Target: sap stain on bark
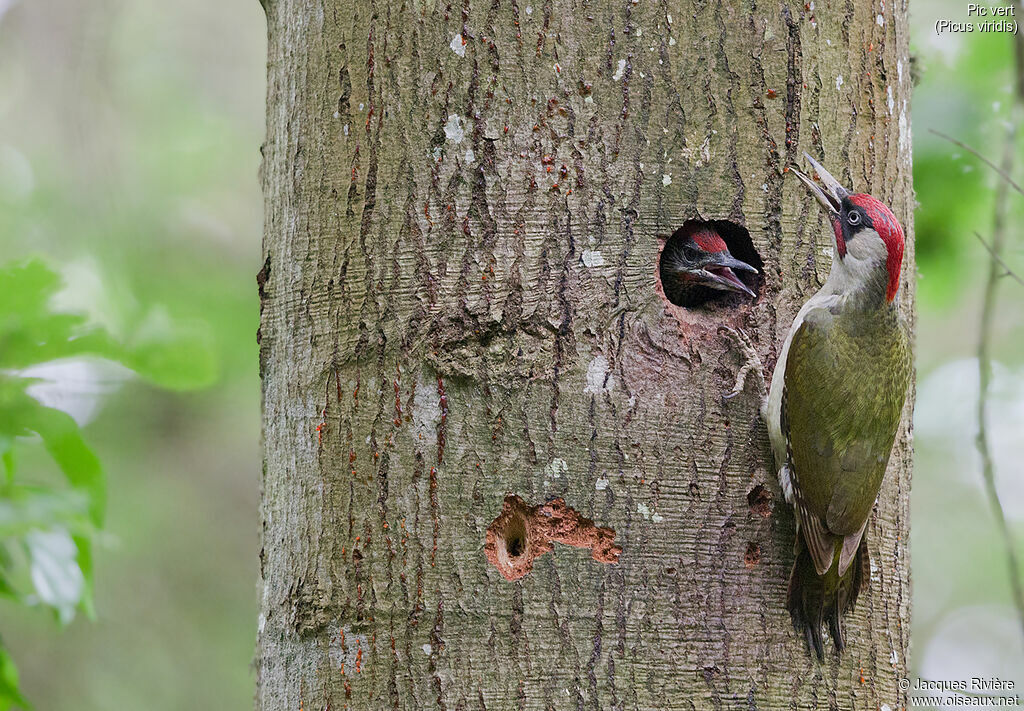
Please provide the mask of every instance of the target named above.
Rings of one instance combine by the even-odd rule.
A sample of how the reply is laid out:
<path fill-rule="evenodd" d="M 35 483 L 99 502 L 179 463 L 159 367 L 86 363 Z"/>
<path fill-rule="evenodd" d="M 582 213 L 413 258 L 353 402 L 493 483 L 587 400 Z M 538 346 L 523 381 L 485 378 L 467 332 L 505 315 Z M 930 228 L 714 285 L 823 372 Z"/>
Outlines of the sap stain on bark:
<path fill-rule="evenodd" d="M 761 560 L 761 551 L 759 545 L 755 542 L 749 542 L 745 551 L 744 560 L 745 565 L 748 569 L 757 566 Z"/>
<path fill-rule="evenodd" d="M 505 498 L 502 510 L 486 531 L 485 553 L 490 563 L 510 582 L 519 579 L 531 572 L 535 559 L 552 550 L 555 542 L 582 548 L 589 548 L 594 559 L 603 563 L 616 563 L 623 548 L 614 544 L 615 532 L 612 528 L 596 526 L 592 520 L 585 518 L 559 498 L 534 506 L 529 506 L 517 495 L 509 494 Z"/>
<path fill-rule="evenodd" d="M 747 500 L 749 508 L 751 512 L 762 517 L 767 518 L 771 516 L 773 508 L 773 497 L 771 492 L 762 484 L 758 484 L 749 491 L 747 495 Z"/>

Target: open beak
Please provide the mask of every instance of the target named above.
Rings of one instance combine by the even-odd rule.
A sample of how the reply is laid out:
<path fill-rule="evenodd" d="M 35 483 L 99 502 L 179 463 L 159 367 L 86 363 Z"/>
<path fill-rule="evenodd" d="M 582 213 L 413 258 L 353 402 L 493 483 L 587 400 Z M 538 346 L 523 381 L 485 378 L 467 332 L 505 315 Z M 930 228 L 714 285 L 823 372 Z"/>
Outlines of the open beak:
<path fill-rule="evenodd" d="M 757 274 L 757 269 L 723 251 L 710 255 L 708 261 L 701 267 L 700 276 L 705 286 L 721 290 L 740 292 L 753 297 L 757 295 L 739 278 L 734 271 L 743 271 Z"/>
<path fill-rule="evenodd" d="M 838 220 L 841 206 L 841 201 L 850 194 L 829 172 L 809 155 L 804 152 L 804 156 L 814 169 L 823 188 L 818 186 L 812 179 L 795 167 L 789 168 L 808 189 L 825 210 L 828 215 L 834 222 Z"/>

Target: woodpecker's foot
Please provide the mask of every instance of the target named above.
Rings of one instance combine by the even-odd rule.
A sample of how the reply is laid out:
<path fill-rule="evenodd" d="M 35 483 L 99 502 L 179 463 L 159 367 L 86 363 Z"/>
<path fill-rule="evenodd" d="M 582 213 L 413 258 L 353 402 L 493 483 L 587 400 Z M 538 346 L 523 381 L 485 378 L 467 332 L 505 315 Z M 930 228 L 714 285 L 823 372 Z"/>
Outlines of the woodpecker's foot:
<path fill-rule="evenodd" d="M 747 378 L 751 371 L 756 371 L 758 377 L 759 393 L 763 399 L 767 393 L 763 372 L 763 364 L 751 341 L 741 329 L 734 329 L 724 325 L 719 327 L 719 331 L 728 334 L 737 346 L 742 354 L 742 364 L 737 374 L 733 388 L 722 396 L 725 402 L 733 399 L 743 392 Z"/>

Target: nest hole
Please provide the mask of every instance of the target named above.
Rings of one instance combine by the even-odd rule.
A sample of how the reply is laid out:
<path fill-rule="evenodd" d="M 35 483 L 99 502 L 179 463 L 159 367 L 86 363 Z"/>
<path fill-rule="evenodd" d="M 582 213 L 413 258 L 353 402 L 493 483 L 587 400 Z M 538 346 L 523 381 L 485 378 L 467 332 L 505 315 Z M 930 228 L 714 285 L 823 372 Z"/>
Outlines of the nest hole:
<path fill-rule="evenodd" d="M 748 230 L 740 224 L 727 220 L 706 220 L 692 219 L 687 221 L 667 239 L 659 257 L 658 276 L 666 299 L 676 305 L 686 308 L 713 307 L 738 308 L 755 299 L 763 285 L 763 261 L 754 246 Z M 729 276 L 719 267 L 711 268 L 712 276 L 703 276 L 698 272 L 680 273 L 680 266 L 693 263 L 693 257 L 700 254 L 694 251 L 695 238 L 710 232 L 721 238 L 732 257 L 754 268 L 756 272 L 734 269 L 730 270 L 755 296 L 737 289 L 723 288 L 722 280 L 715 280 L 715 276 Z"/>

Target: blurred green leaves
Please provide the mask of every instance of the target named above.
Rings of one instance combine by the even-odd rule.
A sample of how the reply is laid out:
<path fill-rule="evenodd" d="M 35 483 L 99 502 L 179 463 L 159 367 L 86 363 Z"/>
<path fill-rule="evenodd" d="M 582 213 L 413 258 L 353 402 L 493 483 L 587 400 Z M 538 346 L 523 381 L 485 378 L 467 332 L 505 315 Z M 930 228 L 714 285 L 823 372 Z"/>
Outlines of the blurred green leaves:
<path fill-rule="evenodd" d="M 52 609 L 62 624 L 69 624 L 78 608 L 92 616 L 92 547 L 97 532 L 102 528 L 107 494 L 101 462 L 85 441 L 78 423 L 70 414 L 40 401 L 30 390 L 41 381 L 24 373 L 30 367 L 71 358 L 92 357 L 118 362 L 154 384 L 171 389 L 198 388 L 212 383 L 217 372 L 209 337 L 202 329 L 176 327 L 166 315 L 152 310 L 128 338 L 119 340 L 83 316 L 57 311 L 52 304 L 62 285 L 59 275 L 37 258 L 0 267 L 0 462 L 0 595 L 23 605 L 43 605 Z M 61 475 L 30 480 L 17 467 L 17 448 L 40 442 Z M 27 704 L 18 691 L 16 667 L 4 648 L 0 645 L 0 710 Z"/>
<path fill-rule="evenodd" d="M 922 277 L 918 284 L 919 307 L 942 313 L 954 307 L 985 272 L 986 253 L 973 234 L 988 234 L 992 224 L 994 175 L 970 154 L 933 132 L 937 131 L 964 142 L 996 162 L 1004 149 L 1007 122 L 1013 98 L 1012 34 L 1002 33 L 977 33 L 959 37 L 947 35 L 937 39 L 928 23 L 921 23 L 914 51 L 920 63 L 921 79 L 913 94 L 914 124 L 913 161 L 914 185 L 920 204 L 915 213 L 915 257 Z M 1021 136 L 1018 150 L 1024 150 L 1024 140 Z M 1014 219 L 1022 217 L 1019 209 L 1015 210 Z"/>
<path fill-rule="evenodd" d="M 154 384 L 174 389 L 188 389 L 211 384 L 217 375 L 209 337 L 203 329 L 176 329 L 166 316 L 153 311 L 127 343 L 119 343 L 100 327 L 89 327 L 85 316 L 52 312 L 49 304 L 60 288 L 60 277 L 37 258 L 0 268 L 0 369 L 14 369 L 74 356 L 89 355 L 120 362 Z"/>

